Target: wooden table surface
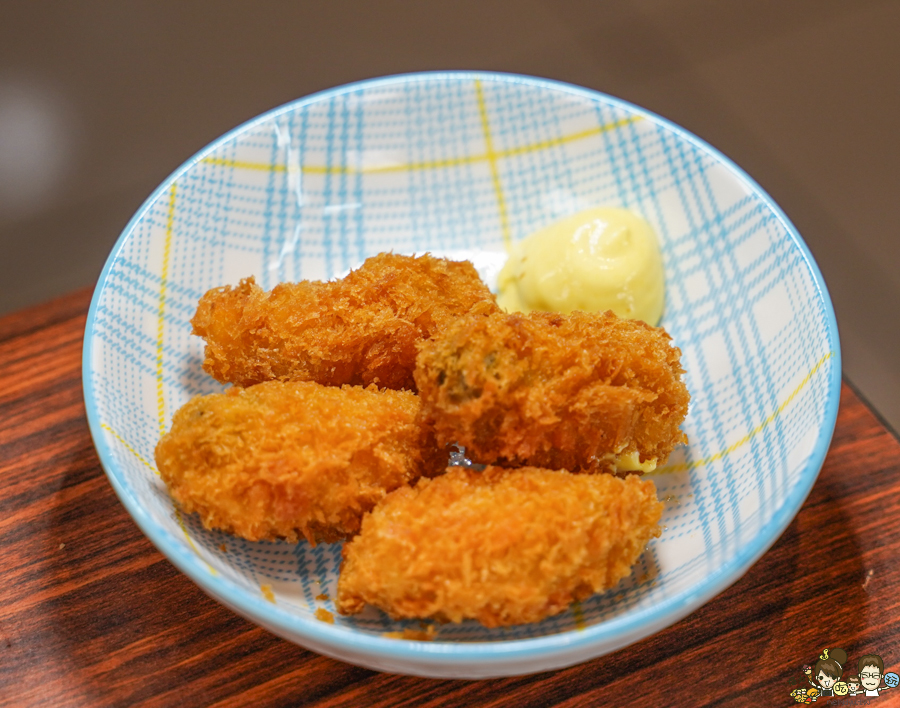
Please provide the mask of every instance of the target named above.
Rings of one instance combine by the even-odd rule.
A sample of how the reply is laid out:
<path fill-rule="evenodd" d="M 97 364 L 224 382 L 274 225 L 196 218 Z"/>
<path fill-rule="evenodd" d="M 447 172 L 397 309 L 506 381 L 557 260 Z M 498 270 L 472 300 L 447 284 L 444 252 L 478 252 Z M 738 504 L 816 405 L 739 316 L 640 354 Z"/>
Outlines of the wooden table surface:
<path fill-rule="evenodd" d="M 740 581 L 681 622 L 631 647 L 568 669 L 530 676 L 480 681 L 431 680 L 379 673 L 325 658 L 282 640 L 215 603 L 178 571 L 143 536 L 116 497 L 101 468 L 88 431 L 81 388 L 81 349 L 89 292 L 82 292 L 0 319 L 0 641 L 0 705 L 157 706 L 356 706 L 435 705 L 788 706 L 802 665 L 814 661 L 825 646 L 845 648 L 853 663 L 866 652 L 882 655 L 887 670 L 900 668 L 900 444 L 845 384 L 833 444 L 811 495 L 781 538 Z M 880 706 L 900 705 L 900 687 L 868 702 Z M 850 705 L 865 698 L 821 699 Z"/>

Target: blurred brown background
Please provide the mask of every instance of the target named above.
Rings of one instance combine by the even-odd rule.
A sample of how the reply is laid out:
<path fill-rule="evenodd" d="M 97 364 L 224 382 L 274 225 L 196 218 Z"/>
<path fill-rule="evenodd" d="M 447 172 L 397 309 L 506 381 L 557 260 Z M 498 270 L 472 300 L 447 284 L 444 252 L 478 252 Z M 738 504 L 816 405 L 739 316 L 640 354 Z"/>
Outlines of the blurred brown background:
<path fill-rule="evenodd" d="M 321 89 L 377 75 L 436 69 L 486 69 L 538 75 L 598 89 L 648 108 L 695 132 L 737 162 L 772 195 L 798 227 L 824 273 L 838 315 L 846 375 L 896 430 L 900 429 L 900 199 L 900 4 L 894 0 L 647 0 L 619 1 L 553 0 L 430 2 L 35 2 L 1 0 L 0 17 L 0 314 L 94 283 L 120 230 L 156 185 L 198 149 L 232 127 L 272 107 Z"/>

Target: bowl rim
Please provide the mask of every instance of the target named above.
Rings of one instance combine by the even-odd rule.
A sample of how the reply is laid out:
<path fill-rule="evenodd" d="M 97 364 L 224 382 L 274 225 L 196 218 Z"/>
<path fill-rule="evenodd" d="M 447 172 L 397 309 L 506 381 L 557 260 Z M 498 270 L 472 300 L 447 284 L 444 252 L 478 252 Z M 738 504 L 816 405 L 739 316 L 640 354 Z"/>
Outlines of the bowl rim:
<path fill-rule="evenodd" d="M 122 230 L 98 278 L 86 321 L 82 360 L 82 383 L 89 429 L 103 469 L 118 497 L 141 530 L 164 556 L 204 591 L 220 599 L 246 617 L 305 639 L 336 654 L 376 655 L 380 660 L 419 666 L 438 660 L 449 668 L 477 663 L 486 668 L 511 661 L 540 660 L 552 665 L 554 654 L 585 650 L 582 661 L 626 646 L 677 622 L 737 581 L 777 541 L 804 503 L 825 460 L 836 422 L 841 388 L 841 351 L 834 309 L 821 273 L 799 232 L 767 192 L 740 167 L 713 146 L 671 121 L 622 99 L 594 90 L 555 80 L 511 73 L 466 70 L 416 72 L 366 79 L 320 91 L 273 108 L 233 128 L 194 154 L 172 173 L 148 197 Z M 769 208 L 792 239 L 809 271 L 824 307 L 832 361 L 822 421 L 814 447 L 795 484 L 768 524 L 763 525 L 729 560 L 693 587 L 683 589 L 653 606 L 631 610 L 627 614 L 579 629 L 526 639 L 462 642 L 399 640 L 294 615 L 269 602 L 252 596 L 244 589 L 203 567 L 197 556 L 158 525 L 130 493 L 114 463 L 111 450 L 102 431 L 91 376 L 94 349 L 93 338 L 99 302 L 114 263 L 139 222 L 170 185 L 215 150 L 258 125 L 308 105 L 365 88 L 384 87 L 426 81 L 472 81 L 476 80 L 521 84 L 613 105 L 661 125 L 719 161 Z"/>

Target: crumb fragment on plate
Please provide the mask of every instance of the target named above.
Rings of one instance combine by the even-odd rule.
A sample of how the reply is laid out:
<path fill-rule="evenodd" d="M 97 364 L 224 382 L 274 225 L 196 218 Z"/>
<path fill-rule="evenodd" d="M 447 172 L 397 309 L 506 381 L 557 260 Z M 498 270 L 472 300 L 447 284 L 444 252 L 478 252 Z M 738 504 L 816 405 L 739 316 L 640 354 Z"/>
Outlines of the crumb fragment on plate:
<path fill-rule="evenodd" d="M 324 608 L 317 608 L 315 614 L 315 618 L 320 621 L 330 624 L 335 624 L 334 616 L 331 612 Z"/>
<path fill-rule="evenodd" d="M 400 631 L 396 631 L 384 632 L 382 636 L 387 638 L 414 641 L 432 641 L 436 638 L 437 632 L 437 627 L 432 624 L 423 624 L 421 629 L 406 628 Z"/>
<path fill-rule="evenodd" d="M 267 584 L 264 584 L 259 587 L 264 598 L 272 604 L 276 604 L 276 600 L 273 592 L 271 586 Z"/>

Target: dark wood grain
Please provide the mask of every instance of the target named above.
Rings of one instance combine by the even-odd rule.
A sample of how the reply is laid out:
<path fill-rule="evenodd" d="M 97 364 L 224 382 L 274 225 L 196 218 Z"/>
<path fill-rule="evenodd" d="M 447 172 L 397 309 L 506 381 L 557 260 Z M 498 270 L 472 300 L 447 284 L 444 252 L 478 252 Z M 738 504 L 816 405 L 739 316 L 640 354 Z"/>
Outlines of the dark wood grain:
<path fill-rule="evenodd" d="M 163 558 L 138 530 L 114 494 L 101 469 L 87 428 L 81 392 L 81 345 L 89 292 L 79 293 L 0 320 L 0 705 L 101 706 L 396 706 L 401 705 L 630 706 L 787 706 L 801 666 L 815 659 L 822 648 L 840 646 L 855 658 L 866 652 L 880 653 L 891 668 L 900 665 L 900 445 L 846 384 L 834 440 L 820 478 L 796 519 L 769 552 L 738 583 L 673 627 L 617 653 L 564 670 L 530 676 L 476 682 L 428 680 L 378 673 L 324 658 L 276 638 L 213 602 Z M 900 688 L 869 702 L 879 706 L 900 705 Z"/>

